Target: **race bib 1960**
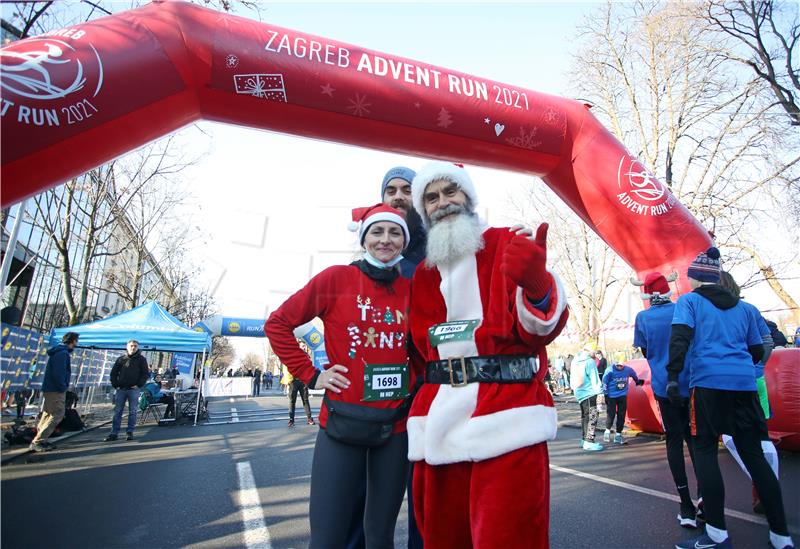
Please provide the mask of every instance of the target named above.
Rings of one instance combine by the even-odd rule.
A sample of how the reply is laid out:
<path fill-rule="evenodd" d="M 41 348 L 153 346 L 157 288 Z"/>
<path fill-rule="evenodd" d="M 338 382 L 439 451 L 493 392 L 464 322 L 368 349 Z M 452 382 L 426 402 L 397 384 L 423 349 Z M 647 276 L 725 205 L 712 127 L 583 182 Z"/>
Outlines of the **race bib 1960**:
<path fill-rule="evenodd" d="M 407 363 L 405 364 L 364 364 L 364 394 L 363 401 L 397 400 L 406 398 L 409 393 L 409 367 Z"/>
<path fill-rule="evenodd" d="M 430 342 L 433 347 L 437 347 L 442 343 L 454 341 L 467 341 L 473 339 L 474 333 L 481 322 L 479 319 L 469 320 L 451 321 L 436 325 L 428 329 Z"/>

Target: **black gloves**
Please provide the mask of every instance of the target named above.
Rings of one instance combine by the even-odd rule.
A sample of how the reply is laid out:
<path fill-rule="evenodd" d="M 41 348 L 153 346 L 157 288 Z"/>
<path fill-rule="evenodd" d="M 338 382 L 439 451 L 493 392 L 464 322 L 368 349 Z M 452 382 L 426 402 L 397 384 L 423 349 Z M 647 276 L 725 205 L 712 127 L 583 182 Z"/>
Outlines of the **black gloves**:
<path fill-rule="evenodd" d="M 677 381 L 669 381 L 666 386 L 666 390 L 667 396 L 670 401 L 673 405 L 679 406 L 683 404 L 683 399 L 680 394 L 679 385 Z"/>

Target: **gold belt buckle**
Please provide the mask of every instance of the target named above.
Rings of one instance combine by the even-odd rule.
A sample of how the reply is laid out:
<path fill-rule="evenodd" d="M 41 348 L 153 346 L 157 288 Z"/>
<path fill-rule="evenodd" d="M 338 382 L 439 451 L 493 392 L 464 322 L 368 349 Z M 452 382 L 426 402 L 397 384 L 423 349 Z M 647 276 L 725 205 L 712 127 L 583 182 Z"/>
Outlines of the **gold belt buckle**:
<path fill-rule="evenodd" d="M 468 385 L 466 366 L 465 361 L 463 356 L 458 357 L 446 358 L 449 370 L 450 382 L 451 387 L 460 387 Z M 454 379 L 453 370 L 453 360 L 459 361 L 462 374 L 463 381 L 460 383 L 456 383 Z"/>

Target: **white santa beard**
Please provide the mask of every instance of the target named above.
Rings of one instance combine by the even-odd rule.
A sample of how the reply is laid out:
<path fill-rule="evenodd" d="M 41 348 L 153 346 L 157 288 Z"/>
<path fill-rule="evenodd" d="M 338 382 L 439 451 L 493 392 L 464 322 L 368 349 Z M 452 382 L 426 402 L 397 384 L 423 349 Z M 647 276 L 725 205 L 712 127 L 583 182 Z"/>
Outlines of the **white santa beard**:
<path fill-rule="evenodd" d="M 468 255 L 473 255 L 484 247 L 483 235 L 483 228 L 477 215 L 471 214 L 456 214 L 444 219 L 433 223 L 428 233 L 426 251 L 426 263 L 430 266 L 437 266 L 451 264 L 457 260 Z"/>

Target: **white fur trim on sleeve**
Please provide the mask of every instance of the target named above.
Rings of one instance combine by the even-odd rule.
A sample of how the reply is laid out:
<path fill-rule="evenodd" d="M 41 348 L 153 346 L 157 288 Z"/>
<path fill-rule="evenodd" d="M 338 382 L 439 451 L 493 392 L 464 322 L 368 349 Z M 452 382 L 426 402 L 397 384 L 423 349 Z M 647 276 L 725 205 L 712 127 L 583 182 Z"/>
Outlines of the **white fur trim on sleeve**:
<path fill-rule="evenodd" d="M 551 292 L 550 300 L 556 299 L 555 309 L 551 306 L 552 312 L 546 318 L 542 318 L 531 312 L 525 302 L 526 299 L 522 288 L 518 287 L 516 293 L 516 305 L 518 318 L 522 326 L 528 333 L 536 335 L 543 336 L 550 334 L 557 324 L 567 306 L 566 295 L 562 283 L 557 275 L 548 270 L 555 282 L 555 296 Z"/>

